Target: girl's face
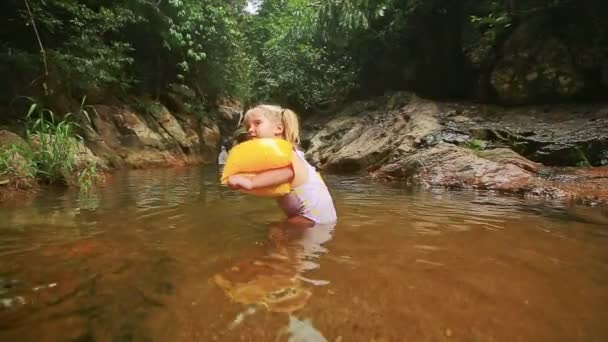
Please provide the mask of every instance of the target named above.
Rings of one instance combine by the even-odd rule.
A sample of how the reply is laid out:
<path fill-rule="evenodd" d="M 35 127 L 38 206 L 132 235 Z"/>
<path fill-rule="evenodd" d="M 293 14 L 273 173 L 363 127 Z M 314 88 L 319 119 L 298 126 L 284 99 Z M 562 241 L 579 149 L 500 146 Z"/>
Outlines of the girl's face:
<path fill-rule="evenodd" d="M 264 114 L 262 110 L 254 109 L 249 114 L 245 123 L 245 126 L 247 130 L 248 136 L 250 139 L 261 138 L 268 138 L 281 137 L 283 133 L 283 126 L 280 122 L 276 122 L 267 118 Z"/>

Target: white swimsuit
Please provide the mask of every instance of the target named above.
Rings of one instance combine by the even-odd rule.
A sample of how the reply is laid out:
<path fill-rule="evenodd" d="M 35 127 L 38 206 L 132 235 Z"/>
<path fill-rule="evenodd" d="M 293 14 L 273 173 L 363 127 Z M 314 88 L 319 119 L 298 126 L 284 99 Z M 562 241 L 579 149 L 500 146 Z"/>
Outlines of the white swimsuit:
<path fill-rule="evenodd" d="M 307 182 L 291 190 L 289 194 L 279 197 L 277 201 L 282 210 L 290 217 L 301 216 L 308 218 L 317 224 L 331 223 L 336 222 L 337 217 L 332 198 L 326 186 L 321 177 L 316 171 L 305 159 L 303 151 L 295 150 L 294 157 L 300 158 L 305 164 L 308 171 L 308 178 Z"/>

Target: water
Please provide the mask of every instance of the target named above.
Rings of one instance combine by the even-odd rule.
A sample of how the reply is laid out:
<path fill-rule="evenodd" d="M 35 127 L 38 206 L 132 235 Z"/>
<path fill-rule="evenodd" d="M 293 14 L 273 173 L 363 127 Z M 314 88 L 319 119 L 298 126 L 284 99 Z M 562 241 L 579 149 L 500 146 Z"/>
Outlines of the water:
<path fill-rule="evenodd" d="M 132 171 L 114 175 L 107 186 L 85 198 L 72 191 L 48 190 L 29 203 L 0 207 L 0 341 L 511 341 L 608 341 L 608 220 L 604 209 L 575 207 L 483 194 L 437 190 L 415 191 L 370 182 L 356 177 L 327 177 L 338 208 L 339 224 L 306 231 L 290 230 L 278 223 L 283 218 L 273 202 L 232 193 L 217 185 L 217 173 L 213 168 L 173 170 Z"/>

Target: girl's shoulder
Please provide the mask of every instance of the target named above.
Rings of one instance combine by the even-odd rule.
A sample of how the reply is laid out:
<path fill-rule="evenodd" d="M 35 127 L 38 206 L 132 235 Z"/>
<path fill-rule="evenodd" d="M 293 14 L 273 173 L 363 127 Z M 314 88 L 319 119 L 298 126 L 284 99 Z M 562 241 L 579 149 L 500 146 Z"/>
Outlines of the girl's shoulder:
<path fill-rule="evenodd" d="M 315 167 L 310 164 L 306 158 L 305 155 L 304 151 L 300 150 L 301 149 L 294 148 L 294 157 L 297 156 L 300 162 L 295 164 L 300 164 L 306 168 L 306 169 L 310 169 L 315 170 Z"/>
<path fill-rule="evenodd" d="M 294 148 L 294 153 L 302 159 L 305 160 L 305 155 L 304 151 L 301 150 L 297 148 Z"/>

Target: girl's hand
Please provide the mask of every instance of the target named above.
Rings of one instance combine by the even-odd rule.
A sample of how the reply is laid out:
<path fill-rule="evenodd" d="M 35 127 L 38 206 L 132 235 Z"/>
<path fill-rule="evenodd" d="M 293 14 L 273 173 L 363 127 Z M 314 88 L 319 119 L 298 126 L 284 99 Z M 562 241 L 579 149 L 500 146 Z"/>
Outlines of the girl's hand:
<path fill-rule="evenodd" d="M 228 180 L 227 184 L 230 189 L 238 189 L 251 190 L 253 187 L 253 183 L 251 179 L 247 177 L 240 175 L 233 175 L 228 178 Z"/>

